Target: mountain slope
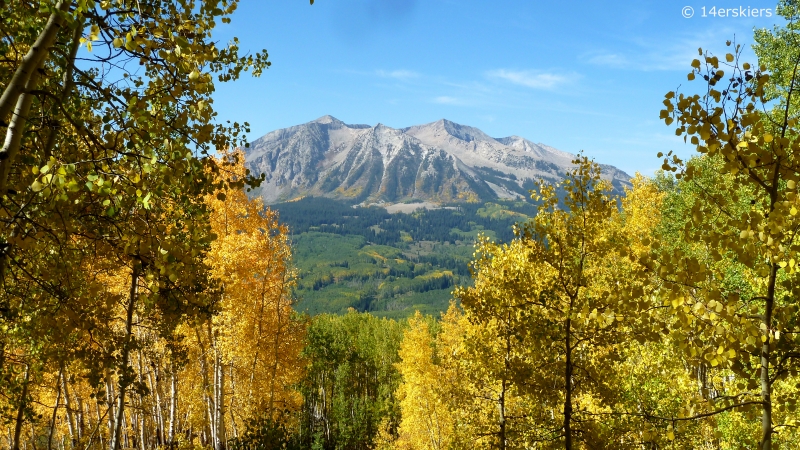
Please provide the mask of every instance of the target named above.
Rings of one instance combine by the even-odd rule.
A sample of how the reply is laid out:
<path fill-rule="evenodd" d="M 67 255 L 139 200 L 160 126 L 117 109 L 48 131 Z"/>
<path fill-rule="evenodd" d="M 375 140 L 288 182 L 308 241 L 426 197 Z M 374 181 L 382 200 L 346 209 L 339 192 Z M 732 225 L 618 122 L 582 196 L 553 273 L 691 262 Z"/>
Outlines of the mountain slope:
<path fill-rule="evenodd" d="M 255 173 L 264 173 L 267 178 L 255 194 L 260 195 L 270 204 L 308 195 L 323 196 L 363 203 L 394 203 L 416 199 L 442 203 L 469 200 L 489 201 L 496 199 L 526 197 L 534 179 L 557 180 L 572 166 L 573 155 L 515 136 L 495 139 L 476 128 L 457 124 L 444 119 L 428 124 L 396 129 L 379 124 L 373 127 L 366 125 L 349 125 L 331 116 L 324 116 L 312 122 L 274 131 L 251 143 L 247 156 L 248 167 Z M 604 177 L 610 180 L 617 190 L 628 184 L 630 176 L 611 166 L 602 166 Z"/>

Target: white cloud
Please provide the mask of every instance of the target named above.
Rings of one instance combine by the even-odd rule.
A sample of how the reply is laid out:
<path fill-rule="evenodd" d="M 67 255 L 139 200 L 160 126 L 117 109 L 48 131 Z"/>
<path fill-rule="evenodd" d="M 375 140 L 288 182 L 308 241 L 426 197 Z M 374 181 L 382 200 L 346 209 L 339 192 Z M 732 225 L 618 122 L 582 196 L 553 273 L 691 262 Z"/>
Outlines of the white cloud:
<path fill-rule="evenodd" d="M 529 70 L 518 71 L 501 69 L 488 72 L 488 77 L 497 78 L 516 84 L 536 89 L 552 89 L 556 87 L 570 82 L 577 78 L 577 75 L 573 73 L 567 74 L 552 73 Z"/>
<path fill-rule="evenodd" d="M 611 53 L 598 53 L 593 56 L 589 56 L 587 60 L 588 63 L 596 65 L 607 66 L 617 68 L 622 68 L 630 66 L 630 62 L 628 58 L 624 55 L 617 54 Z"/>
<path fill-rule="evenodd" d="M 579 59 L 592 65 L 603 66 L 612 68 L 645 71 L 689 71 L 691 60 L 698 57 L 698 47 L 716 54 L 724 54 L 732 49 L 725 46 L 725 41 L 733 38 L 736 30 L 731 28 L 723 27 L 718 27 L 691 34 L 685 34 L 668 43 L 655 40 L 650 40 L 639 37 L 627 40 L 625 51 L 610 51 L 603 49 L 582 54 Z M 753 54 L 749 45 L 743 45 L 743 55 L 746 60 L 753 60 Z"/>
<path fill-rule="evenodd" d="M 416 72 L 408 70 L 392 70 L 394 71 L 377 70 L 376 72 L 379 76 L 387 78 L 392 78 L 396 79 L 405 80 L 414 78 L 418 78 L 420 75 Z"/>
<path fill-rule="evenodd" d="M 464 104 L 462 100 L 454 97 L 446 96 L 440 96 L 433 99 L 434 104 L 435 103 L 442 104 L 455 105 L 459 105 Z"/>
<path fill-rule="evenodd" d="M 674 48 L 667 51 L 654 51 L 643 49 L 636 53 L 622 54 L 618 53 L 602 52 L 591 53 L 582 55 L 580 59 L 592 65 L 601 66 L 617 69 L 625 69 L 645 71 L 658 71 L 687 69 L 691 60 L 697 56 L 696 47 L 683 46 L 679 48 Z"/>

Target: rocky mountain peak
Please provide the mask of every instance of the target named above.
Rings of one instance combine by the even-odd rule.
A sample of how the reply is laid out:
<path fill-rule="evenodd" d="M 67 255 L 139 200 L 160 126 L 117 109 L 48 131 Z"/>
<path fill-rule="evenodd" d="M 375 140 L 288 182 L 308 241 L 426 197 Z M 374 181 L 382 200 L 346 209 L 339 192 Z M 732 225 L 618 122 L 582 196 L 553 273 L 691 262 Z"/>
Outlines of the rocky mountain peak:
<path fill-rule="evenodd" d="M 311 122 L 313 123 L 326 124 L 331 124 L 344 125 L 344 122 L 330 115 L 325 115 Z"/>
<path fill-rule="evenodd" d="M 441 119 L 435 122 L 404 128 L 403 131 L 412 136 L 430 139 L 452 137 L 465 142 L 482 141 L 494 141 L 494 139 L 487 135 L 482 131 L 476 128 L 459 124 L 446 119 Z"/>
<path fill-rule="evenodd" d="M 307 195 L 325 196 L 363 202 L 381 201 L 389 203 L 418 199 L 441 203 L 459 201 L 475 196 L 484 201 L 500 198 L 516 198 L 527 195 L 530 179 L 558 180 L 571 168 L 574 155 L 515 136 L 497 139 L 490 137 L 478 128 L 463 125 L 444 119 L 427 124 L 398 129 L 379 123 L 375 126 L 347 124 L 327 114 L 312 122 L 274 131 L 253 142 L 247 153 L 247 163 L 253 174 L 265 173 L 266 179 L 257 192 L 269 204 Z M 603 166 L 604 176 L 618 188 L 629 184 L 630 177 L 616 168 Z"/>

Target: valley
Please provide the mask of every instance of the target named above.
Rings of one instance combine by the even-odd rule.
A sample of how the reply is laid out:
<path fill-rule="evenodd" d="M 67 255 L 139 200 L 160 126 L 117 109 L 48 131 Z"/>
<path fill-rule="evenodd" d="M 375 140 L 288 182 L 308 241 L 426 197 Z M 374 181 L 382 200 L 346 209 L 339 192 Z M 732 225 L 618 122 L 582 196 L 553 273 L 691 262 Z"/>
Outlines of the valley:
<path fill-rule="evenodd" d="M 390 213 L 384 208 L 376 206 L 354 208 L 342 201 L 311 197 L 294 202 L 272 205 L 280 213 L 280 220 L 290 227 L 294 251 L 294 262 L 297 268 L 296 310 L 313 315 L 324 313 L 345 313 L 350 308 L 371 313 L 379 317 L 401 318 L 413 315 L 415 310 L 435 315 L 447 309 L 454 285 L 469 285 L 471 279 L 468 266 L 476 237 L 481 233 L 497 241 L 507 242 L 513 238 L 513 224 L 527 219 L 533 212 L 533 205 L 525 201 L 501 201 L 483 204 L 453 204 L 445 208 L 428 210 L 419 208 L 410 213 Z"/>

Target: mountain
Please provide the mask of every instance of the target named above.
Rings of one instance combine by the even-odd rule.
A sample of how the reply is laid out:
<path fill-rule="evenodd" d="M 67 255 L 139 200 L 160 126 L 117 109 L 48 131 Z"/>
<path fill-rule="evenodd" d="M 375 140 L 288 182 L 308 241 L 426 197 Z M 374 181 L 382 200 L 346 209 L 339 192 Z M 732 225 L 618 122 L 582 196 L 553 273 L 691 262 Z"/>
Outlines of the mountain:
<path fill-rule="evenodd" d="M 271 132 L 251 143 L 246 155 L 248 167 L 253 173 L 265 173 L 265 180 L 255 193 L 271 204 L 309 195 L 322 196 L 363 203 L 394 203 L 418 200 L 445 203 L 470 199 L 482 201 L 526 197 L 534 179 L 559 180 L 573 165 L 574 155 L 516 136 L 493 138 L 476 128 L 458 124 L 444 119 L 432 123 L 397 129 L 380 124 L 375 126 L 347 124 L 331 116 L 324 116 L 311 122 Z M 619 191 L 629 184 L 630 176 L 613 166 L 602 165 L 603 176 Z"/>

